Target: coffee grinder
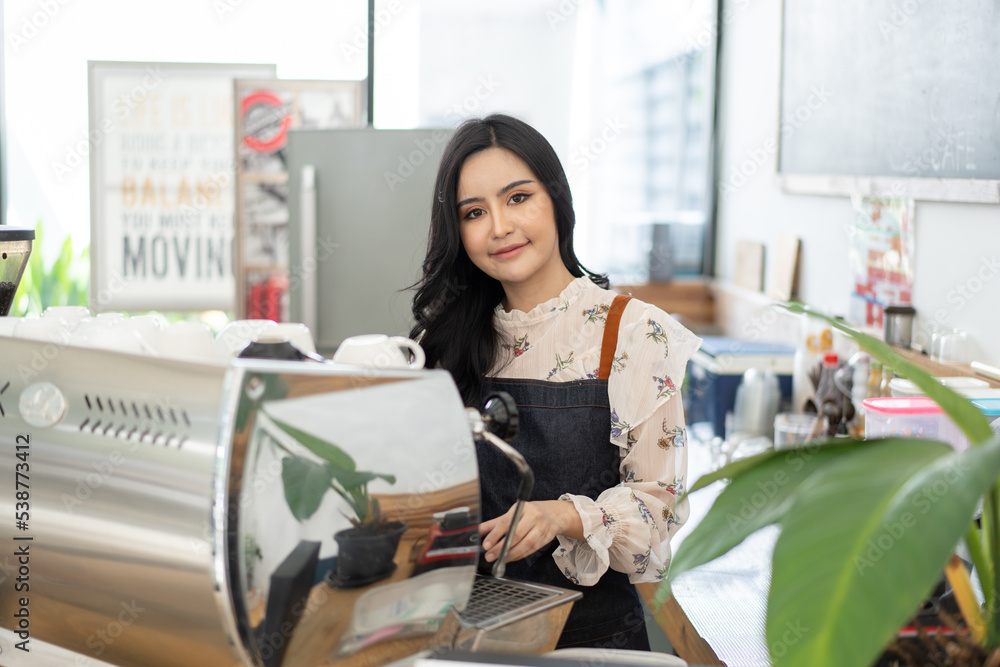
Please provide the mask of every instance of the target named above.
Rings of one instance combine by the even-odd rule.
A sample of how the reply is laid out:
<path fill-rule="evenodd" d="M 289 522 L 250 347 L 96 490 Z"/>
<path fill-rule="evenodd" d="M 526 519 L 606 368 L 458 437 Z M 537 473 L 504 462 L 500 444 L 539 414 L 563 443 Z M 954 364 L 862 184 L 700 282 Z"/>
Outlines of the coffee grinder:
<path fill-rule="evenodd" d="M 31 253 L 35 233 L 33 229 L 10 227 L 0 224 L 0 316 L 7 316 L 11 307 L 24 271 Z"/>

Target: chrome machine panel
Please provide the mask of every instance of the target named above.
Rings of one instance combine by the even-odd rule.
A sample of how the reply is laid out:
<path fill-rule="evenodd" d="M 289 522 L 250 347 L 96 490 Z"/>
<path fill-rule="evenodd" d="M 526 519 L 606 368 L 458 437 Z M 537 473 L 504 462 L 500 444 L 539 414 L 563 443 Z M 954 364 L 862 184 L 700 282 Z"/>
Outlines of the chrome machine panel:
<path fill-rule="evenodd" d="M 468 419 L 450 376 L 441 371 L 370 371 L 324 363 L 239 360 L 232 364 L 181 361 L 3 337 L 0 341 L 0 636 L 0 665 L 40 665 L 46 645 L 93 662 L 140 666 L 305 664 L 302 659 L 337 660 L 385 641 L 434 634 L 449 608 L 464 606 L 474 577 L 475 550 L 467 539 L 478 518 L 478 476 Z M 312 438 L 336 444 L 358 467 L 381 474 L 369 486 L 387 519 L 405 523 L 390 572 L 370 581 L 338 579 L 336 532 L 348 526 L 345 500 L 328 492 L 310 519 L 296 521 L 285 495 L 287 457 L 324 463 L 308 445 Z M 311 544 L 313 557 L 299 578 L 289 575 L 298 553 Z M 291 581 L 305 584 L 305 598 L 294 598 Z M 278 424 L 295 426 L 296 438 Z"/>

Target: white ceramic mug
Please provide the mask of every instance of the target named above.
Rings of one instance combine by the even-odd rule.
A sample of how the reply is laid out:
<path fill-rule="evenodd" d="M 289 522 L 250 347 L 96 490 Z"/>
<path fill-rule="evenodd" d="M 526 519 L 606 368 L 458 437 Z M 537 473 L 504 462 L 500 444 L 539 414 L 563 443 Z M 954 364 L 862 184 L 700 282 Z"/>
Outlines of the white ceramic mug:
<path fill-rule="evenodd" d="M 309 327 L 302 323 L 278 323 L 273 326 L 264 330 L 263 335 L 270 336 L 273 341 L 275 339 L 289 342 L 300 351 L 309 354 L 316 355 L 316 349 Z"/>
<path fill-rule="evenodd" d="M 262 332 L 278 325 L 272 320 L 258 319 L 236 320 L 226 325 L 216 336 L 216 346 L 222 359 L 237 357 L 249 344 L 255 341 Z"/>
<path fill-rule="evenodd" d="M 69 340 L 70 325 L 60 317 L 52 317 L 42 318 L 33 316 L 19 319 L 13 328 L 12 333 L 13 337 L 43 341 L 58 344 L 66 344 Z"/>
<path fill-rule="evenodd" d="M 41 316 L 42 320 L 52 317 L 60 317 L 66 321 L 70 327 L 74 327 L 83 319 L 91 316 L 89 308 L 82 306 L 50 306 L 44 310 Z"/>
<path fill-rule="evenodd" d="M 109 326 L 95 330 L 89 340 L 88 346 L 90 347 L 134 354 L 145 354 L 156 355 L 156 349 L 139 331 L 137 327 L 128 319 L 116 320 L 112 319 Z"/>
<path fill-rule="evenodd" d="M 179 321 L 171 324 L 158 334 L 154 349 L 160 356 L 193 360 L 219 360 L 220 356 L 216 348 L 214 335 L 208 325 L 199 321 Z"/>
<path fill-rule="evenodd" d="M 332 362 L 370 367 L 381 369 L 388 368 L 399 368 L 420 369 L 424 367 L 425 355 L 419 344 L 408 338 L 401 336 L 389 336 L 382 334 L 371 334 L 351 337 L 343 341 L 333 356 Z"/>

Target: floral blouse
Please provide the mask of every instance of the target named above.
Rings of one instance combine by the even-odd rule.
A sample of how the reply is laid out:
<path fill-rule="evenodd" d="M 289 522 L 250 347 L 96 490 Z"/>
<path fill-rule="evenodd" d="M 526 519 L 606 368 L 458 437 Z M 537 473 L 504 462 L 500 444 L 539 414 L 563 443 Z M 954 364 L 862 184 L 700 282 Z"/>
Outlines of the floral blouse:
<path fill-rule="evenodd" d="M 664 577 L 670 558 L 670 539 L 688 517 L 687 502 L 677 502 L 685 487 L 687 438 L 680 389 L 687 363 L 702 341 L 660 309 L 634 299 L 628 302 L 622 317 L 608 388 L 611 410 L 609 441 L 620 449 L 620 484 L 601 493 L 596 500 L 566 492 L 559 499 L 573 502 L 582 519 L 585 542 L 562 536 L 553 557 L 567 578 L 582 585 L 594 585 L 608 568 L 627 573 L 632 583 L 656 581 Z M 539 305 L 529 312 L 497 310 L 495 317 L 509 352 L 494 373 L 495 377 L 540 379 L 558 382 L 597 378 L 606 315 L 616 293 L 599 287 L 584 277 L 575 279 L 559 296 Z"/>

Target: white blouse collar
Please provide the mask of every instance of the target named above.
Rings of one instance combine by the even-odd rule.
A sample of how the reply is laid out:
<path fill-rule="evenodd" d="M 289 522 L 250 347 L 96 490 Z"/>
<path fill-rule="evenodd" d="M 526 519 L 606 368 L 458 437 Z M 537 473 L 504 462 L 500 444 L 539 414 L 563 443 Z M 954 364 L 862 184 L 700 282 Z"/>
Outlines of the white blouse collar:
<path fill-rule="evenodd" d="M 509 312 L 504 311 L 502 306 L 498 305 L 495 311 L 495 318 L 501 323 L 511 323 L 526 324 L 536 322 L 554 315 L 563 304 L 570 302 L 587 290 L 596 287 L 589 277 L 584 276 L 575 279 L 556 297 L 539 304 L 527 312 L 514 309 Z"/>

